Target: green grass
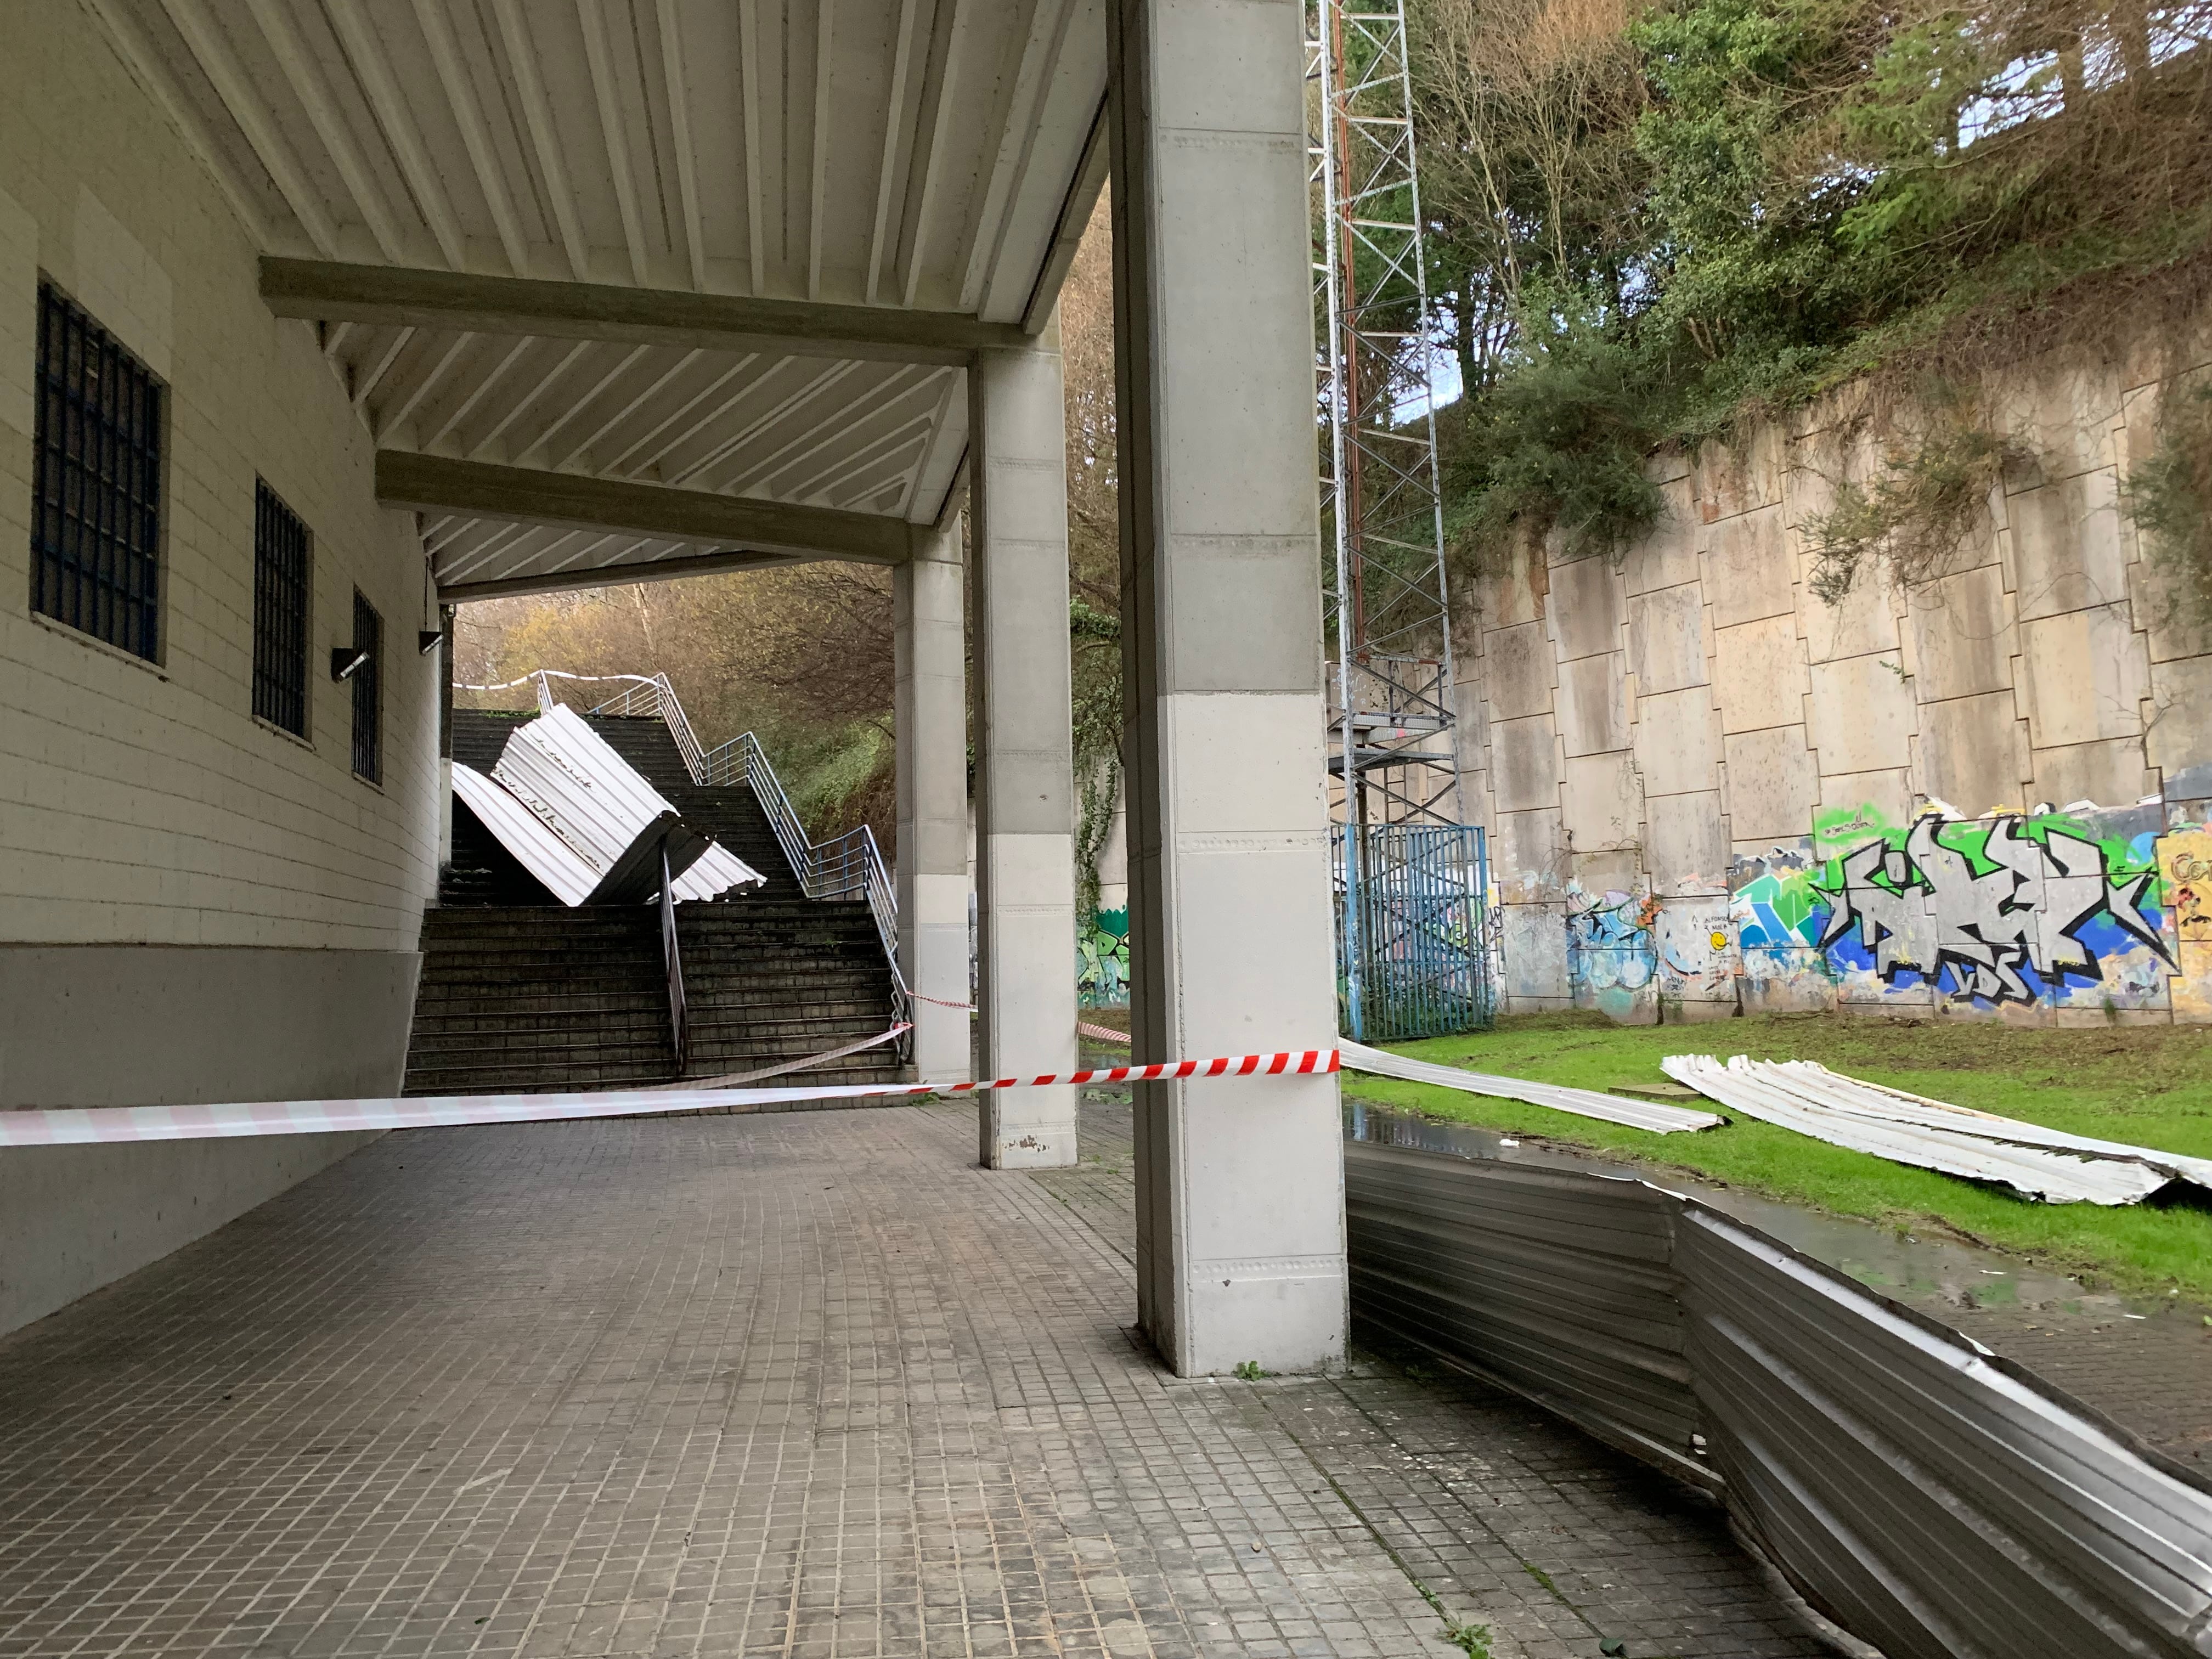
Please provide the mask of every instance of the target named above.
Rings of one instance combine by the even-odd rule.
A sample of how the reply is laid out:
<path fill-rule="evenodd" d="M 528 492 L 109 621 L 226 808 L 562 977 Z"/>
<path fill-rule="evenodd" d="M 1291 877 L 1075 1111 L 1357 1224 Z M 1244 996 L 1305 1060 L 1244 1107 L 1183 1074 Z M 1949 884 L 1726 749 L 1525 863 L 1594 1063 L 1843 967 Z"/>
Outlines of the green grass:
<path fill-rule="evenodd" d="M 2066 1131 L 2212 1158 L 2212 1030 L 2184 1026 L 2042 1030 L 1962 1020 L 1929 1024 L 1815 1015 L 1760 1017 L 1699 1026 L 1620 1027 L 1595 1013 L 1506 1017 L 1495 1031 L 1391 1046 L 1423 1060 L 1593 1089 L 1666 1085 L 1659 1060 L 1682 1051 L 1814 1060 L 1875 1082 Z M 2112 1208 L 2039 1203 L 2000 1188 L 1893 1164 L 1757 1121 L 1739 1120 L 1717 1130 L 1663 1136 L 1516 1103 L 1347 1073 L 1347 1096 L 1627 1158 L 1656 1169 L 1680 1170 L 1842 1215 L 1949 1232 L 2118 1289 L 2212 1298 L 2212 1205 L 2190 1200 Z"/>

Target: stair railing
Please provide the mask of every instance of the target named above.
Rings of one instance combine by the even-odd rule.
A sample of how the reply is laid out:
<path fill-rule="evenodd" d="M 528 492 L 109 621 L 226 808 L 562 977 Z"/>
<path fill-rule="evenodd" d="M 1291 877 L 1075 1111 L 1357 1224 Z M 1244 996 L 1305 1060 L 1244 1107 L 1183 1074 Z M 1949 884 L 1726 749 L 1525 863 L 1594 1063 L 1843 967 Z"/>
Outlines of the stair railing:
<path fill-rule="evenodd" d="M 680 1079 L 688 1066 L 688 1014 L 672 890 L 672 878 L 665 836 L 659 848 L 662 880 L 659 900 L 668 1000 L 676 1065 L 675 1076 Z"/>
<path fill-rule="evenodd" d="M 822 842 L 811 842 L 763 745 L 749 731 L 705 756 L 705 783 L 711 787 L 744 782 L 763 807 L 780 846 L 808 898 L 866 898 L 894 979 L 901 1018 L 906 1018 L 908 996 L 899 966 L 896 894 L 872 828 L 865 824 Z"/>
<path fill-rule="evenodd" d="M 631 683 L 623 692 L 589 710 L 593 714 L 663 719 L 696 785 L 708 788 L 746 784 L 766 814 L 779 845 L 808 899 L 866 897 L 893 981 L 895 1018 L 910 1020 L 912 1002 L 900 965 L 896 890 L 872 829 L 866 824 L 819 843 L 811 842 L 763 745 L 750 731 L 708 752 L 703 752 L 665 673 Z M 668 936 L 673 951 L 672 915 Z M 680 996 L 680 976 L 673 994 Z"/>

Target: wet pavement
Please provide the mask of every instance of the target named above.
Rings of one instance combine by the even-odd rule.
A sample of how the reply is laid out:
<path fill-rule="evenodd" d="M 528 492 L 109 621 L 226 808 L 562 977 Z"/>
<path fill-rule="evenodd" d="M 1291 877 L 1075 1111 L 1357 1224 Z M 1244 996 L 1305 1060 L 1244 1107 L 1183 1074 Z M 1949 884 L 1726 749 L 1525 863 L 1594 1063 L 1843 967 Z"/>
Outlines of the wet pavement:
<path fill-rule="evenodd" d="M 1698 1199 L 1894 1299 L 1942 1321 L 2005 1357 L 2022 1364 L 2184 1465 L 2212 1475 L 2212 1310 L 2178 1297 L 2137 1297 L 2097 1290 L 1987 1249 L 1815 1211 L 1669 1171 L 1644 1170 L 1544 1143 L 1351 1100 L 1346 1103 L 1348 1135 L 1464 1156 L 1638 1177 Z"/>
<path fill-rule="evenodd" d="M 1448 1628 L 1481 1627 L 1492 1659 L 1810 1659 L 1820 1651 L 1735 1545 L 1714 1506 L 1497 1389 L 1362 1356 L 1346 1376 L 1243 1381 L 1172 1377 L 1135 1333 L 1126 1108 L 1091 1109 L 1095 1154 L 1085 1170 L 1039 1178 L 976 1170 L 972 1106 L 475 1127 L 392 1134 L 163 1261 L 0 1340 L 0 1658 L 427 1659 L 430 1657 L 932 1659 L 936 1656 L 1339 1656 L 1363 1659 L 1453 1654 Z"/>

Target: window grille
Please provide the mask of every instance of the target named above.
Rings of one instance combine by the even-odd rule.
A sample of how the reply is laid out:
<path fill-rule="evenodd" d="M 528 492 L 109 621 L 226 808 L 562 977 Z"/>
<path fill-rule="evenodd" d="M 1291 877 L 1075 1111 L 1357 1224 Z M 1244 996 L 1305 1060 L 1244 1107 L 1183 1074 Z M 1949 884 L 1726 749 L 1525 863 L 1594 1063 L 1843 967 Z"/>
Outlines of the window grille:
<path fill-rule="evenodd" d="M 370 782 L 380 782 L 380 672 L 381 621 L 379 614 L 356 589 L 354 599 L 353 650 L 366 654 L 366 660 L 349 677 L 352 698 L 352 757 L 354 774 Z"/>
<path fill-rule="evenodd" d="M 157 657 L 159 644 L 158 571 L 164 387 L 151 372 L 77 305 L 43 280 L 40 285 L 31 567 L 32 610 L 150 661 Z"/>
<path fill-rule="evenodd" d="M 252 712 L 302 738 L 308 735 L 307 707 L 308 629 L 311 587 L 311 541 L 306 524 L 263 481 L 256 480 L 254 568 L 255 627 Z"/>

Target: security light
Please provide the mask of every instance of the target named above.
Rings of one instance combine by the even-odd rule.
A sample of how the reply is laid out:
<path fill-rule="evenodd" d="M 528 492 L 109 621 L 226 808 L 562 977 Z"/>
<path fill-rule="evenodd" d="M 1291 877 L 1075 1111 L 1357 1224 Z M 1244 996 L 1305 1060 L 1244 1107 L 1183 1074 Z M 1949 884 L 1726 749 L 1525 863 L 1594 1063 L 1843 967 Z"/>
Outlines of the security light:
<path fill-rule="evenodd" d="M 349 645 L 333 647 L 331 653 L 331 672 L 333 681 L 343 682 L 368 664 L 371 654 L 367 649 Z"/>
<path fill-rule="evenodd" d="M 444 641 L 446 636 L 442 631 L 423 630 L 418 632 L 418 651 L 421 655 L 427 657 L 434 653 Z"/>

